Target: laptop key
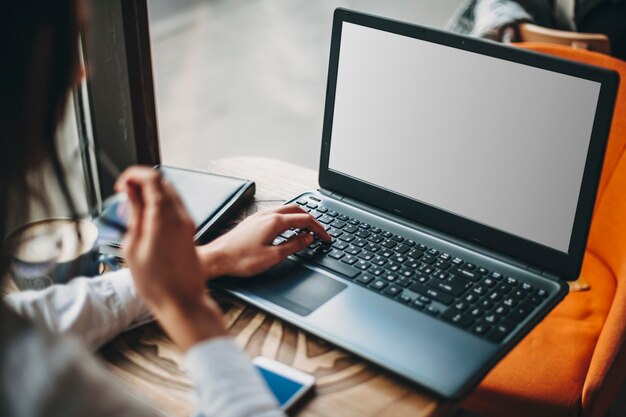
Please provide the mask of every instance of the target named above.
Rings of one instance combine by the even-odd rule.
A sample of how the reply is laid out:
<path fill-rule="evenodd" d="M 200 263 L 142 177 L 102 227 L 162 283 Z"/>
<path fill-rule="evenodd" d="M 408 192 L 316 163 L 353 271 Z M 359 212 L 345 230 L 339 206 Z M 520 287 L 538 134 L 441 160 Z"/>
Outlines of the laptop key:
<path fill-rule="evenodd" d="M 414 259 L 410 258 L 408 258 L 404 263 L 405 266 L 410 269 L 415 270 L 419 268 L 420 264 L 420 262 Z"/>
<path fill-rule="evenodd" d="M 400 302 L 408 304 L 412 302 L 414 300 L 414 296 L 406 292 L 402 292 L 397 298 Z"/>
<path fill-rule="evenodd" d="M 342 229 L 347 224 L 343 221 L 338 220 L 334 220 L 330 225 L 335 228 L 338 229 Z"/>
<path fill-rule="evenodd" d="M 429 314 L 433 316 L 435 316 L 439 315 L 440 311 L 440 309 L 432 305 L 430 305 L 426 307 L 425 311 Z"/>
<path fill-rule="evenodd" d="M 341 251 L 336 249 L 332 251 L 327 255 L 330 256 L 332 258 L 337 259 L 341 259 L 341 258 L 346 255 Z"/>
<path fill-rule="evenodd" d="M 386 264 L 388 262 L 387 258 L 378 255 L 374 257 L 374 258 L 371 262 L 378 266 L 382 266 Z"/>
<path fill-rule="evenodd" d="M 411 248 L 403 244 L 401 244 L 396 247 L 393 249 L 397 252 L 401 254 L 406 254 L 410 249 Z"/>
<path fill-rule="evenodd" d="M 463 268 L 455 268 L 455 269 L 451 271 L 453 273 L 457 275 L 462 276 L 471 280 L 475 282 L 479 281 L 482 276 L 473 271 Z"/>
<path fill-rule="evenodd" d="M 508 318 L 513 321 L 518 323 L 522 321 L 534 310 L 534 306 L 530 304 L 525 303 L 520 305 L 512 310 Z"/>
<path fill-rule="evenodd" d="M 465 311 L 469 306 L 469 304 L 463 301 L 459 301 L 454 304 L 454 308 L 460 311 Z"/>
<path fill-rule="evenodd" d="M 370 235 L 372 236 L 368 237 L 368 241 L 372 242 L 373 243 L 379 243 L 383 241 L 385 239 L 378 235 Z"/>
<path fill-rule="evenodd" d="M 398 278 L 398 276 L 396 274 L 392 273 L 383 273 L 381 276 L 388 281 L 393 282 L 397 280 Z"/>
<path fill-rule="evenodd" d="M 365 285 L 369 284 L 371 282 L 375 279 L 373 276 L 366 274 L 361 274 L 361 275 L 357 277 L 354 281 L 355 282 Z"/>
<path fill-rule="evenodd" d="M 327 231 L 328 234 L 334 238 L 336 238 L 343 234 L 343 232 L 331 226 Z"/>
<path fill-rule="evenodd" d="M 425 296 L 419 296 L 420 301 L 421 301 L 425 304 L 429 304 L 433 301 L 432 300 Z"/>
<path fill-rule="evenodd" d="M 364 247 L 368 244 L 367 240 L 366 240 L 362 238 L 358 238 L 353 241 L 353 245 L 356 246 L 360 247 Z"/>
<path fill-rule="evenodd" d="M 354 264 L 358 259 L 356 256 L 352 255 L 345 255 L 340 261 L 350 265 Z"/>
<path fill-rule="evenodd" d="M 380 276 L 386 273 L 386 271 L 382 268 L 378 266 L 374 265 L 370 267 L 368 271 L 369 273 L 376 276 Z"/>
<path fill-rule="evenodd" d="M 420 258 L 420 260 L 421 262 L 426 264 L 431 265 L 435 263 L 436 262 L 436 258 L 432 256 L 428 255 L 425 255 Z"/>
<path fill-rule="evenodd" d="M 369 262 L 362 260 L 358 260 L 354 265 L 355 267 L 360 269 L 363 270 L 367 270 L 371 265 Z"/>
<path fill-rule="evenodd" d="M 389 249 L 390 249 L 394 248 L 397 244 L 397 243 L 391 240 L 387 239 L 385 240 L 383 240 L 380 244 L 385 247 Z"/>
<path fill-rule="evenodd" d="M 350 234 L 354 233 L 358 231 L 358 228 L 355 226 L 351 224 L 349 224 L 343 228 L 343 231 L 346 233 L 350 233 Z"/>
<path fill-rule="evenodd" d="M 325 224 L 329 224 L 333 222 L 334 220 L 335 219 L 327 214 L 324 215 L 317 219 L 318 221 L 319 222 Z"/>
<path fill-rule="evenodd" d="M 454 301 L 453 297 L 439 290 L 428 287 L 419 283 L 415 283 L 410 286 L 409 289 L 422 295 L 429 297 L 434 300 L 442 303 L 448 305 Z"/>
<path fill-rule="evenodd" d="M 355 246 L 350 245 L 345 249 L 344 249 L 347 254 L 352 255 L 356 255 L 360 253 L 361 251 L 361 249 Z"/>
<path fill-rule="evenodd" d="M 487 339 L 494 342 L 500 342 L 516 327 L 515 323 L 505 320 L 493 327 L 492 331 L 487 335 Z"/>
<path fill-rule="evenodd" d="M 352 242 L 355 238 L 355 237 L 349 234 L 345 233 L 343 233 L 340 237 L 339 235 L 339 239 L 345 242 Z"/>
<path fill-rule="evenodd" d="M 457 297 L 465 291 L 465 286 L 456 282 L 442 281 L 436 279 L 432 279 L 426 284 L 429 286 L 437 290 L 444 292 L 453 296 L 453 297 Z"/>
<path fill-rule="evenodd" d="M 403 277 L 399 279 L 396 284 L 402 287 L 406 288 L 415 282 L 409 278 Z"/>
<path fill-rule="evenodd" d="M 389 285 L 383 292 L 383 294 L 393 297 L 394 297 L 401 293 L 402 292 L 402 288 L 398 286 L 394 285 Z"/>
<path fill-rule="evenodd" d="M 373 259 L 375 255 L 372 253 L 364 250 L 356 256 L 359 258 L 362 259 L 369 261 Z"/>
<path fill-rule="evenodd" d="M 346 243 L 342 241 L 336 241 L 332 246 L 336 249 L 340 250 L 344 250 L 350 246 Z"/>
<path fill-rule="evenodd" d="M 368 287 L 373 289 L 379 291 L 385 288 L 388 284 L 388 283 L 381 279 L 378 279 L 376 280 L 368 286 Z"/>
<path fill-rule="evenodd" d="M 451 265 L 450 263 L 445 261 L 440 260 L 433 264 L 434 268 L 435 267 L 442 270 L 447 270 Z"/>
<path fill-rule="evenodd" d="M 478 335 L 482 336 L 486 334 L 491 330 L 491 326 L 487 324 L 481 322 L 476 324 L 471 328 L 472 332 Z"/>
<path fill-rule="evenodd" d="M 463 264 L 463 260 L 457 257 L 456 257 L 452 259 L 451 263 L 457 266 L 461 266 Z"/>
<path fill-rule="evenodd" d="M 472 317 L 465 314 L 453 308 L 449 308 L 442 314 L 442 318 L 449 322 L 454 324 L 460 327 L 465 328 L 469 327 L 474 321 Z"/>
<path fill-rule="evenodd" d="M 398 263 L 393 261 L 389 261 L 388 263 L 384 265 L 385 268 L 393 272 L 397 272 L 401 270 L 402 269 L 402 265 Z"/>
<path fill-rule="evenodd" d="M 364 247 L 364 250 L 366 250 L 370 252 L 377 252 L 379 249 L 380 251 L 380 246 L 372 243 L 370 243 Z"/>

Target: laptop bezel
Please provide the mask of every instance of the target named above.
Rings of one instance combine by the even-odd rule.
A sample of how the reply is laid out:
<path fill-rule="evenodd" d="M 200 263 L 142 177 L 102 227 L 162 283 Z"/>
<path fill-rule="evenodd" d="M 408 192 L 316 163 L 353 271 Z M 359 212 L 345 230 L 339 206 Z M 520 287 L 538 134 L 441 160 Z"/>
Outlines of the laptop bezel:
<path fill-rule="evenodd" d="M 525 263 L 537 270 L 569 280 L 575 280 L 579 275 L 589 230 L 606 148 L 619 78 L 616 72 L 493 42 L 459 35 L 339 8 L 334 12 L 323 127 L 319 177 L 320 188 L 342 194 L 469 242 L 503 254 Z M 329 160 L 342 27 L 344 22 L 350 23 L 497 58 L 595 81 L 601 84 L 599 95 L 569 247 L 567 253 L 546 246 L 490 227 L 358 180 L 329 169 Z"/>

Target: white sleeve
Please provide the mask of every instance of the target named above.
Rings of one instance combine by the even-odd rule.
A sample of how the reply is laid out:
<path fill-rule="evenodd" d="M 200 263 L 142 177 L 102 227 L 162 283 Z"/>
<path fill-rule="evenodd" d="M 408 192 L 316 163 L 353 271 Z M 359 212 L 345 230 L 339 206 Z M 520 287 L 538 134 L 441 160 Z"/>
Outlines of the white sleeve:
<path fill-rule="evenodd" d="M 41 332 L 24 326 L 17 330 L 12 324 L 13 329 L 9 329 L 10 337 L 2 347 L 0 358 L 0 396 L 4 399 L 0 403 L 0 415 L 7 416 L 38 417 L 87 417 L 155 417 L 163 415 L 152 407 L 144 400 L 134 397 L 123 383 L 106 370 L 80 342 L 70 337 L 59 337 Z M 8 325 L 1 332 L 5 336 Z"/>
<path fill-rule="evenodd" d="M 64 333 L 71 334 L 83 341 L 88 348 L 95 350 L 122 331 L 128 328 L 151 319 L 149 310 L 137 295 L 129 268 L 93 278 L 76 278 L 64 285 L 55 285 L 40 291 L 27 291 L 12 293 L 5 297 L 6 303 L 22 317 L 29 319 L 53 333 L 60 334 Z"/>
<path fill-rule="evenodd" d="M 186 357 L 186 367 L 195 387 L 198 412 L 198 416 L 212 417 L 284 417 L 283 413 L 279 408 L 278 403 L 258 372 L 254 368 L 249 360 L 230 337 L 221 337 L 197 344 L 188 351 Z"/>

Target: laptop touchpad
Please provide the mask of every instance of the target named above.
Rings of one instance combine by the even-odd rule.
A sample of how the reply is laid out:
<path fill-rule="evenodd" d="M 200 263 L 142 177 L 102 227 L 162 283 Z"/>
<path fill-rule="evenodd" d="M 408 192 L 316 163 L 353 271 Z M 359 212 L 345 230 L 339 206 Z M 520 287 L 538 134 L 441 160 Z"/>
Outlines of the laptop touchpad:
<path fill-rule="evenodd" d="M 344 289 L 347 285 L 310 269 L 288 259 L 259 276 L 246 281 L 240 281 L 241 288 L 302 316 L 306 316 L 322 305 Z"/>

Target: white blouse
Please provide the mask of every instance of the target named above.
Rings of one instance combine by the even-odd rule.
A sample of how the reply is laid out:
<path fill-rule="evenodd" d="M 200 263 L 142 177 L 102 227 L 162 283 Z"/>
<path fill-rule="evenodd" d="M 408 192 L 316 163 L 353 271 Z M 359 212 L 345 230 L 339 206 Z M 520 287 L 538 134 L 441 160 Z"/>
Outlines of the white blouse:
<path fill-rule="evenodd" d="M 140 417 L 162 415 L 145 402 L 130 395 L 124 388 L 99 362 L 89 351 L 95 350 L 122 331 L 150 320 L 151 316 L 144 303 L 138 298 L 129 270 L 122 270 L 94 278 L 77 278 L 65 285 L 55 285 L 44 290 L 13 293 L 5 297 L 4 301 L 18 316 L 13 315 L 5 307 L 0 313 L 0 415 L 17 417 L 132 416 Z M 229 336 L 199 343 L 191 348 L 186 354 L 186 366 L 195 387 L 198 416 L 242 417 L 246 416 L 279 417 L 284 416 L 261 377 L 244 354 Z"/>

